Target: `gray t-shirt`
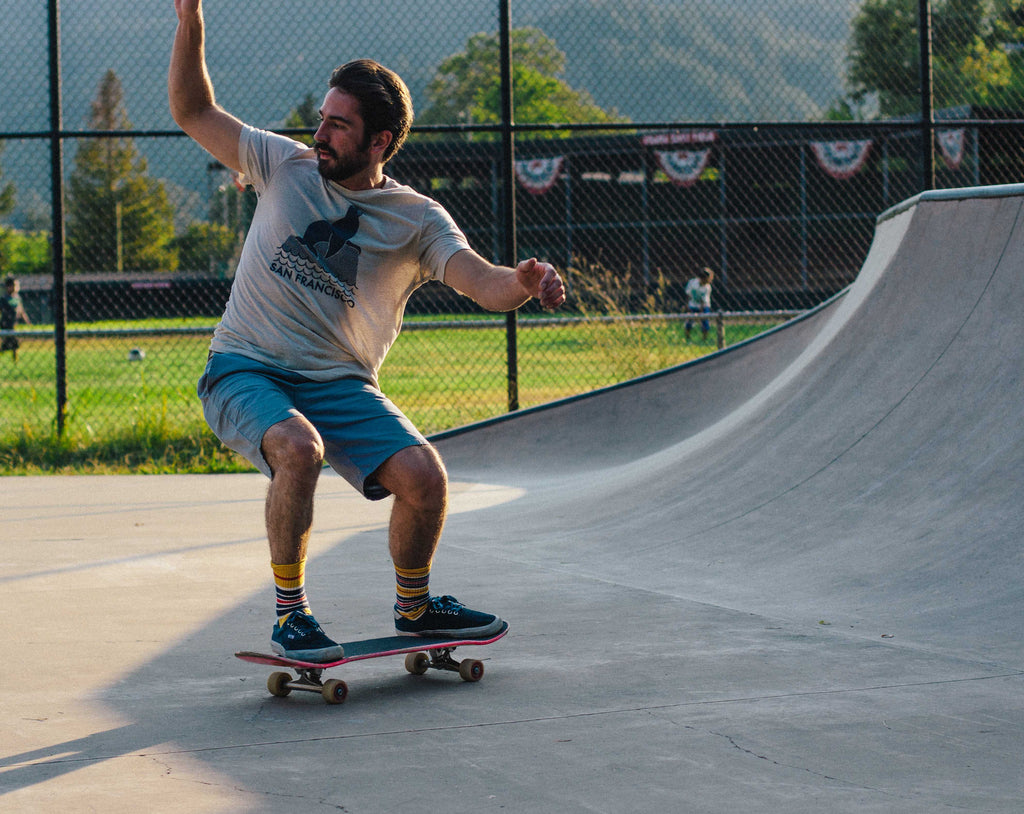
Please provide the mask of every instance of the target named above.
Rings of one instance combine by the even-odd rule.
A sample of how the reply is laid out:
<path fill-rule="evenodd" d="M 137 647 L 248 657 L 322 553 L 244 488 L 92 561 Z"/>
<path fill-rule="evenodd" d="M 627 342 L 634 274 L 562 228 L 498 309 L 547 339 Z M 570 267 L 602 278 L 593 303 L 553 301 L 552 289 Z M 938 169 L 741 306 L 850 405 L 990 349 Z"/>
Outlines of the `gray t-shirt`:
<path fill-rule="evenodd" d="M 247 181 L 253 184 L 260 200 L 242 251 L 227 308 L 211 342 L 212 351 L 236 353 L 322 382 L 351 375 L 377 382 L 377 373 L 400 330 L 406 302 L 413 291 L 432 278 L 443 282 L 445 265 L 454 253 L 470 247 L 465 236 L 440 204 L 387 177 L 382 188 L 355 192 L 320 177 L 312 148 L 287 138 L 246 126 L 240 139 L 239 158 Z"/>

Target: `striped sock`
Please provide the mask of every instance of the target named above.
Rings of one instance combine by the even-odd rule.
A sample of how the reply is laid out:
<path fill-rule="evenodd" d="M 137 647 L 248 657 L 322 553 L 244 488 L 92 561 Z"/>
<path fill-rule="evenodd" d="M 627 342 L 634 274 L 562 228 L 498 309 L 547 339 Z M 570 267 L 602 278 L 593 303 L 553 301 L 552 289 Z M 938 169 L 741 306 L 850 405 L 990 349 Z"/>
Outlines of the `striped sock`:
<path fill-rule="evenodd" d="M 272 564 L 276 589 L 276 609 L 279 625 L 283 623 L 292 612 L 299 611 L 310 612 L 310 607 L 306 596 L 304 584 L 304 575 L 306 562 L 305 558 L 296 563 L 286 564 Z"/>
<path fill-rule="evenodd" d="M 411 620 L 418 619 L 426 609 L 429 598 L 429 583 L 430 565 L 424 568 L 407 570 L 396 568 L 396 611 L 402 616 Z"/>

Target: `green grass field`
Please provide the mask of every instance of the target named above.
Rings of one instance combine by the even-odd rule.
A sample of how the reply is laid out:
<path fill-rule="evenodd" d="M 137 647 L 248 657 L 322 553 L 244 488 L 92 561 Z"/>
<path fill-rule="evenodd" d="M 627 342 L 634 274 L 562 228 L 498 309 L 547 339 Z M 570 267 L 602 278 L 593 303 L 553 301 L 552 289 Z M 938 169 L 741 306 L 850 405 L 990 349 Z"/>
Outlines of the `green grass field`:
<path fill-rule="evenodd" d="M 125 331 L 206 326 L 210 321 L 152 320 L 133 323 L 72 325 L 67 351 L 68 399 L 64 436 L 57 438 L 54 346 L 51 339 L 23 338 L 16 365 L 7 352 L 0 357 L 0 474 L 26 474 L 48 472 L 211 472 L 247 470 L 249 465 L 224 449 L 206 428 L 194 387 L 205 363 L 209 334 L 132 334 Z M 505 319 L 498 318 L 492 328 L 465 328 L 455 319 L 447 327 L 404 331 L 392 350 L 381 374 L 381 387 L 426 434 L 496 416 L 507 410 Z M 527 407 L 578 394 L 694 359 L 717 349 L 711 344 L 686 342 L 680 322 L 542 324 L 523 319 L 518 330 L 520 407 Z M 727 344 L 733 344 L 769 328 L 769 324 L 727 326 Z M 119 331 L 102 336 L 74 336 L 75 329 Z M 146 353 L 142 361 L 128 360 L 133 347 Z"/>

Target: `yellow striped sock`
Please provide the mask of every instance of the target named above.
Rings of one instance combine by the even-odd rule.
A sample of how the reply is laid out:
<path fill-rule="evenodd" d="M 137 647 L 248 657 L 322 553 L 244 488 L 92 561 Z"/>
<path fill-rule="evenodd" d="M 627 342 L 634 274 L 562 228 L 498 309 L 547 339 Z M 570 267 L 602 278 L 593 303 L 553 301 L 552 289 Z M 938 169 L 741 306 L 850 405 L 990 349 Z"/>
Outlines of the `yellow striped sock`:
<path fill-rule="evenodd" d="M 400 615 L 408 619 L 417 619 L 426 609 L 429 598 L 429 575 L 431 569 L 429 565 L 419 569 L 401 569 L 396 566 L 396 603 L 395 608 Z"/>
<path fill-rule="evenodd" d="M 272 563 L 276 592 L 276 610 L 279 624 L 283 624 L 291 613 L 300 610 L 309 612 L 310 608 L 305 592 L 304 582 L 306 559 L 304 558 L 297 563 L 281 564 Z"/>

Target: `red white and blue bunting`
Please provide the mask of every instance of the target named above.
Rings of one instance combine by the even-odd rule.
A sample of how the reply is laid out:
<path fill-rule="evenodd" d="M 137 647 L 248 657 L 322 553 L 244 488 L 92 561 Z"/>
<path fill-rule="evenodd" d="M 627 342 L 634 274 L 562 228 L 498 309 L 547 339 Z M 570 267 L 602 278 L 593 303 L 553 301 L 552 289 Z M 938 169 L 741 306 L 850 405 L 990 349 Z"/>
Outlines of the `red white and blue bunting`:
<path fill-rule="evenodd" d="M 564 159 L 564 155 L 550 158 L 540 158 L 515 161 L 515 172 L 519 181 L 527 191 L 535 195 L 543 194 L 552 188 L 559 178 Z"/>
<path fill-rule="evenodd" d="M 945 129 L 937 131 L 937 138 L 942 156 L 947 167 L 952 170 L 958 169 L 964 157 L 965 133 L 965 128 Z"/>
<path fill-rule="evenodd" d="M 816 141 L 810 143 L 813 152 L 821 168 L 830 176 L 837 179 L 848 179 L 855 175 L 862 167 L 866 161 L 872 146 L 872 140 L 860 140 L 850 141 L 842 140 L 822 142 Z"/>
<path fill-rule="evenodd" d="M 660 167 L 676 185 L 687 187 L 693 185 L 700 177 L 708 163 L 711 152 L 710 148 L 701 150 L 654 151 Z"/>

